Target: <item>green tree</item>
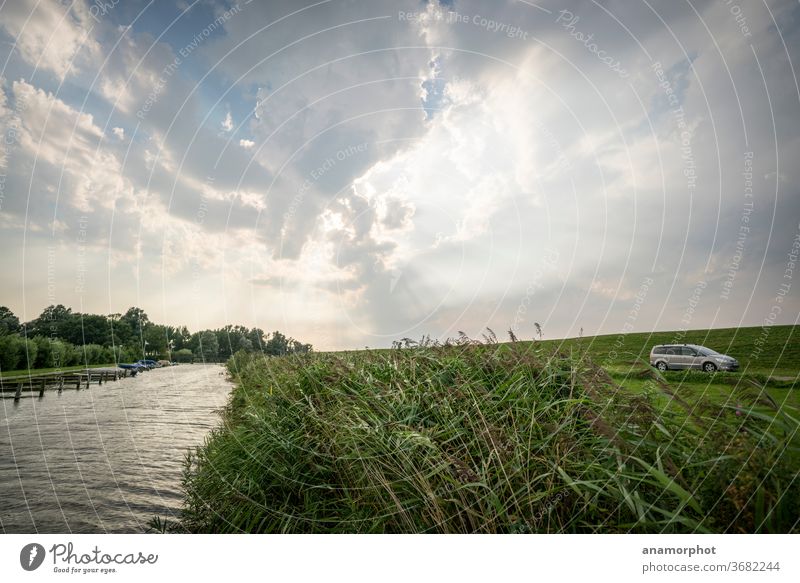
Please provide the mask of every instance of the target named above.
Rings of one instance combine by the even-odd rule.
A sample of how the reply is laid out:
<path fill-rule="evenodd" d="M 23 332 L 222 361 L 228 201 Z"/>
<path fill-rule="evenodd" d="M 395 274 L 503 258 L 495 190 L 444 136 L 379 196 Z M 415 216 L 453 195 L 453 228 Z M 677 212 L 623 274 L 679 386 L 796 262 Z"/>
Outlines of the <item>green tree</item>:
<path fill-rule="evenodd" d="M 8 335 L 0 336 L 0 370 L 5 371 L 16 370 L 21 361 L 24 365 L 24 352 L 25 344 L 22 338 L 14 333 Z"/>
<path fill-rule="evenodd" d="M 25 338 L 20 336 L 20 337 L 24 343 L 23 352 L 21 356 L 21 362 L 17 365 L 28 369 L 35 368 L 35 363 L 37 359 L 38 347 L 36 343 L 31 339 Z"/>
<path fill-rule="evenodd" d="M 308 343 L 302 343 L 296 340 L 291 339 L 290 350 L 293 353 L 309 353 L 312 349 L 312 345 Z"/>
<path fill-rule="evenodd" d="M 191 350 L 187 348 L 181 348 L 173 353 L 174 360 L 181 363 L 189 363 L 193 362 L 193 354 Z"/>
<path fill-rule="evenodd" d="M 95 364 L 103 364 L 107 362 L 105 349 L 101 345 L 95 344 L 87 344 L 76 348 L 80 359 L 80 363 L 88 365 Z"/>
<path fill-rule="evenodd" d="M 10 309 L 4 306 L 0 306 L 0 336 L 16 333 L 20 330 L 20 324 L 19 320 Z"/>
<path fill-rule="evenodd" d="M 235 325 L 228 325 L 223 328 L 216 331 L 219 347 L 219 358 L 225 360 L 231 357 L 237 351 L 241 349 L 248 350 L 252 350 L 253 344 L 249 338 L 250 330 L 243 326 Z"/>
<path fill-rule="evenodd" d="M 274 331 L 264 345 L 264 352 L 269 355 L 286 355 L 289 351 L 289 340 L 285 335 L 278 331 Z"/>
<path fill-rule="evenodd" d="M 81 314 L 77 313 L 70 313 L 60 321 L 56 334 L 58 338 L 79 346 L 84 343 L 83 338 L 83 331 Z"/>
<path fill-rule="evenodd" d="M 269 337 L 265 343 L 263 351 L 266 354 L 276 356 L 285 355 L 291 353 L 306 353 L 312 351 L 312 345 L 302 343 L 275 330 Z"/>
<path fill-rule="evenodd" d="M 265 343 L 265 334 L 263 330 L 259 328 L 253 328 L 248 332 L 247 336 L 250 341 L 252 346 L 254 350 L 263 351 Z"/>
<path fill-rule="evenodd" d="M 79 313 L 59 304 L 49 306 L 35 319 L 21 327 L 18 319 L 7 307 L 0 307 L 0 338 L 10 337 L 1 346 L 3 354 L 0 364 L 2 368 L 30 366 L 34 368 L 67 366 L 80 363 L 95 364 L 130 362 L 143 358 L 164 358 L 188 361 L 198 358 L 208 361 L 231 358 L 237 352 L 247 353 L 257 351 L 272 355 L 279 355 L 311 351 L 311 345 L 302 343 L 277 331 L 270 335 L 265 335 L 262 329 L 230 324 L 216 330 L 205 330 L 192 334 L 185 325 L 180 327 L 161 325 L 151 322 L 142 308 L 131 307 L 123 314 L 116 313 L 107 315 Z"/>
<path fill-rule="evenodd" d="M 81 343 L 90 344 L 96 344 L 105 346 L 112 344 L 111 327 L 107 317 L 102 315 L 90 314 L 81 314 L 80 318 L 82 330 L 81 339 Z"/>
<path fill-rule="evenodd" d="M 76 365 L 85 364 L 82 349 L 82 347 L 74 345 L 68 342 L 58 341 L 61 344 L 56 344 L 55 349 L 58 356 L 57 364 L 53 366 L 65 367 Z"/>
<path fill-rule="evenodd" d="M 173 342 L 173 348 L 175 351 L 188 348 L 191 341 L 191 334 L 186 326 L 182 326 L 174 329 L 171 339 Z"/>
<path fill-rule="evenodd" d="M 199 341 L 200 356 L 201 356 L 204 362 L 212 362 L 217 360 L 219 349 L 217 337 L 214 331 L 210 330 L 206 330 L 200 334 Z"/>
<path fill-rule="evenodd" d="M 46 367 L 48 362 L 52 360 L 51 354 L 52 352 L 51 339 L 44 336 L 37 336 L 32 339 L 37 348 L 36 358 L 34 362 L 34 368 L 42 368 Z"/>
<path fill-rule="evenodd" d="M 71 344 L 58 339 L 53 339 L 49 337 L 38 336 L 34 338 L 37 347 L 37 351 L 35 363 L 35 368 L 51 368 L 68 366 L 79 363 L 79 354 Z"/>
<path fill-rule="evenodd" d="M 118 321 L 131 331 L 129 337 L 125 339 L 124 343 L 139 347 L 139 353 L 144 355 L 145 349 L 145 329 L 150 322 L 148 316 L 141 308 L 131 307 L 126 312 Z"/>
<path fill-rule="evenodd" d="M 143 336 L 145 343 L 145 352 L 147 356 L 158 357 L 163 357 L 167 355 L 168 350 L 168 337 L 166 327 L 161 325 L 149 323 L 144 328 Z"/>
<path fill-rule="evenodd" d="M 60 304 L 49 306 L 34 320 L 27 325 L 28 333 L 32 336 L 40 335 L 61 338 L 69 326 L 72 316 L 72 310 Z"/>

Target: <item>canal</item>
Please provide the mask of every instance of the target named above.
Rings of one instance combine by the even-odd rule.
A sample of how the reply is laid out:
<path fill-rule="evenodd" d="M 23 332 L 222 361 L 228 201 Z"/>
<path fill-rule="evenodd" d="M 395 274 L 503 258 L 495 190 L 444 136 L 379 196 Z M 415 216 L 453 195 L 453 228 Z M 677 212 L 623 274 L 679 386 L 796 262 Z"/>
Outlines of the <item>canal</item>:
<path fill-rule="evenodd" d="M 182 499 L 180 486 L 183 463 L 187 451 L 203 442 L 204 438 L 220 421 L 219 411 L 225 404 L 232 386 L 226 379 L 223 366 L 195 364 L 157 369 L 117 381 L 92 386 L 87 390 L 47 391 L 41 399 L 36 394 L 16 402 L 11 398 L 3 398 L 0 414 L 0 531 L 7 533 L 134 533 L 146 531 L 151 518 L 157 516 L 173 521 L 179 515 Z"/>

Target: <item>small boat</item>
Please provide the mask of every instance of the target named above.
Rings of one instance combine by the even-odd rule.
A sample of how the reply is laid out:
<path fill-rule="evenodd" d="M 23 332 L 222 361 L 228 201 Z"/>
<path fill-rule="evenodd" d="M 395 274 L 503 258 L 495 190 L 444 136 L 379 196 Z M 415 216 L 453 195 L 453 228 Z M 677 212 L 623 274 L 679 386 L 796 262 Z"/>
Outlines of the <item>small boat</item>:
<path fill-rule="evenodd" d="M 135 364 L 118 364 L 119 368 L 132 371 L 132 376 L 136 376 L 137 373 L 143 368 L 141 365 L 137 364 L 133 363 Z"/>

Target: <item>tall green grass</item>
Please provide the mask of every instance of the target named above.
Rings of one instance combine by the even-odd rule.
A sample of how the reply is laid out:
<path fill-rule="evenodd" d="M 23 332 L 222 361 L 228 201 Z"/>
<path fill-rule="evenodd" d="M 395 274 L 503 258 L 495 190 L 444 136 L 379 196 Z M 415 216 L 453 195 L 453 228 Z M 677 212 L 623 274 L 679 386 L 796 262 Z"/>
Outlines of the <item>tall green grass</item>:
<path fill-rule="evenodd" d="M 224 413 L 222 424 L 187 460 L 184 482 L 186 498 L 182 527 L 193 532 L 475 533 L 576 532 L 797 532 L 800 513 L 798 414 L 756 399 L 745 408 L 711 403 L 685 403 L 660 381 L 654 384 L 662 396 L 629 393 L 584 358 L 546 353 L 541 346 L 520 344 L 471 345 L 277 357 L 237 354 L 228 364 L 237 386 Z M 665 393 L 671 400 L 671 407 L 661 406 Z"/>

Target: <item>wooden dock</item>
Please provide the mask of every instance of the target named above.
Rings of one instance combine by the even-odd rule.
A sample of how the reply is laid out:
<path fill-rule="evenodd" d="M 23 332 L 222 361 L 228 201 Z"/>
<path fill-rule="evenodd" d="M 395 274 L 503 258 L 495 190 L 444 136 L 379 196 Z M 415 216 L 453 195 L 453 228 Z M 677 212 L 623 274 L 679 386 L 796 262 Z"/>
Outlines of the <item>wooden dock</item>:
<path fill-rule="evenodd" d="M 14 392 L 14 399 L 19 400 L 24 392 L 38 392 L 39 397 L 43 397 L 45 390 L 56 390 L 60 392 L 66 389 L 73 389 L 77 390 L 88 389 L 92 382 L 101 385 L 105 382 L 115 381 L 128 376 L 133 376 L 129 370 L 114 368 L 97 368 L 38 374 L 21 375 L 12 377 L 0 377 L 0 393 Z"/>

